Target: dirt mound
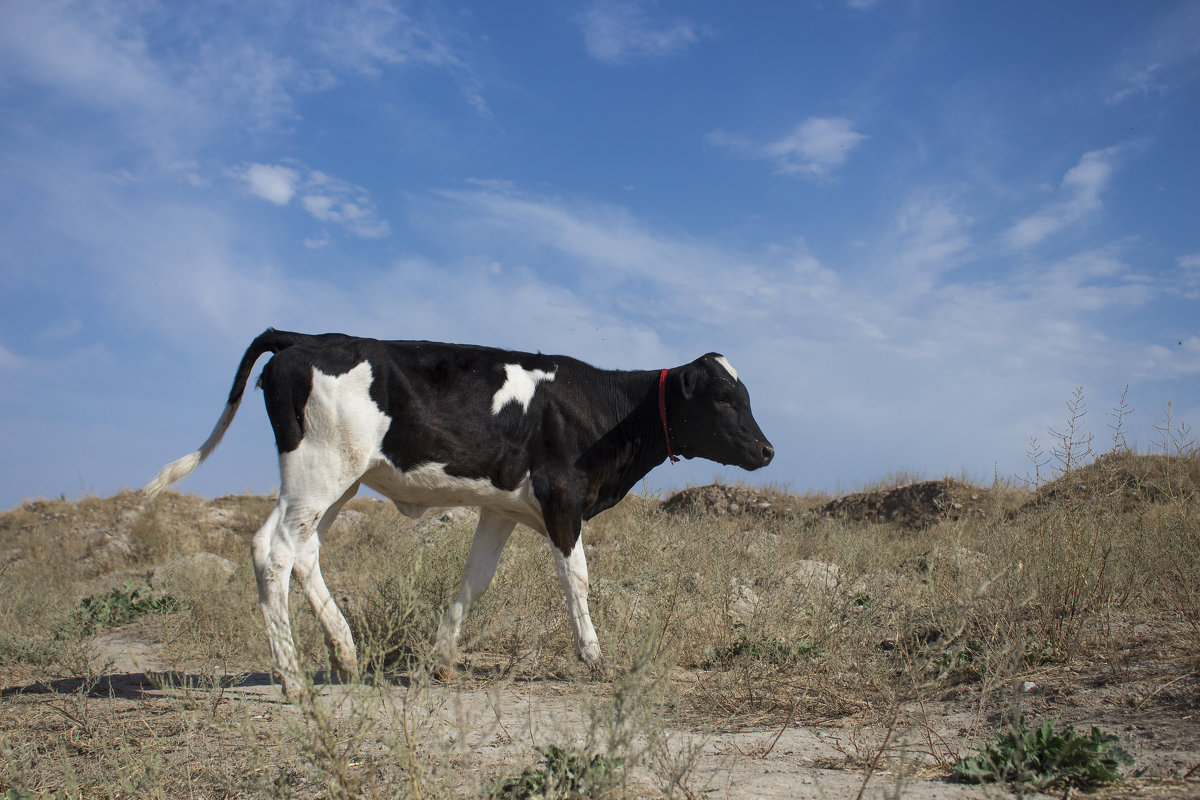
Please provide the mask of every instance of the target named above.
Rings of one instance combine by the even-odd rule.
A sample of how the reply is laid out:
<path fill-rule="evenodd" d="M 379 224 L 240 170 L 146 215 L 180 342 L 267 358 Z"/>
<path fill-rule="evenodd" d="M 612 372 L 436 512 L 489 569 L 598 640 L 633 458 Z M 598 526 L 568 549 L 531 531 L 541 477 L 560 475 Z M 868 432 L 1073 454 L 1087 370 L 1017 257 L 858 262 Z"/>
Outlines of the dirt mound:
<path fill-rule="evenodd" d="M 1153 455 L 1141 455 L 1129 452 L 1112 452 L 1100 456 L 1093 462 L 1063 475 L 1038 489 L 1032 503 L 1036 506 L 1069 500 L 1080 502 L 1104 501 L 1115 502 L 1125 511 L 1143 503 L 1161 502 L 1170 498 L 1193 498 L 1200 489 L 1200 456 L 1195 455 L 1184 457 Z"/>
<path fill-rule="evenodd" d="M 889 490 L 880 490 L 851 494 L 830 501 L 819 511 L 824 516 L 837 519 L 895 524 L 908 529 L 922 529 L 943 520 L 954 520 L 970 515 L 984 513 L 986 491 L 950 478 L 917 483 Z"/>
<path fill-rule="evenodd" d="M 673 495 L 664 502 L 662 508 L 666 513 L 674 515 L 686 514 L 695 515 L 752 515 L 764 517 L 778 517 L 795 515 L 800 510 L 797 499 L 788 495 L 780 495 L 742 486 L 731 486 L 720 484 L 687 488 Z"/>

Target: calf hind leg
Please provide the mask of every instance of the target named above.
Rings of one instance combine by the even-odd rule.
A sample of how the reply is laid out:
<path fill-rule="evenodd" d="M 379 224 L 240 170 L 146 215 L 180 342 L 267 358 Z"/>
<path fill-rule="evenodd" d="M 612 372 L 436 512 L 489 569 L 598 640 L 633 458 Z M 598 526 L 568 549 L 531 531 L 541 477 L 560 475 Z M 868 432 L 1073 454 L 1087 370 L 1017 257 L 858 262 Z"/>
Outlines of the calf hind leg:
<path fill-rule="evenodd" d="M 291 629 L 288 605 L 288 596 L 291 573 L 296 559 L 295 544 L 284 524 L 287 508 L 286 498 L 281 496 L 280 501 L 254 537 L 252 547 L 260 607 L 263 615 L 274 664 L 273 674 L 287 696 L 293 698 L 299 696 L 302 684 L 300 670 Z"/>
<path fill-rule="evenodd" d="M 297 499 L 283 489 L 279 502 L 268 519 L 255 535 L 252 547 L 260 603 L 273 656 L 275 677 L 288 697 L 299 697 L 303 684 L 303 676 L 297 656 L 289 616 L 288 597 L 291 574 L 294 570 L 323 627 L 335 668 L 350 672 L 356 670 L 356 656 L 349 628 L 329 593 L 321 575 L 318 562 L 320 536 L 331 524 L 343 504 L 352 497 L 357 487 L 356 483 L 336 500 L 315 501 L 311 498 Z"/>
<path fill-rule="evenodd" d="M 463 619 L 471 604 L 479 599 L 487 589 L 494 575 L 501 553 L 516 524 L 513 520 L 486 509 L 480 509 L 480 518 L 464 568 L 460 589 L 456 600 L 447 610 L 440 623 L 435 648 L 435 659 L 443 666 L 449 666 L 454 658 Z"/>
<path fill-rule="evenodd" d="M 348 490 L 325 512 L 318 525 L 316 534 L 298 543 L 296 555 L 295 572 L 322 628 L 332 668 L 344 677 L 352 676 L 357 670 L 357 654 L 350 628 L 323 580 L 319 562 L 320 544 L 343 506 L 356 494 L 359 487 L 357 483 Z"/>

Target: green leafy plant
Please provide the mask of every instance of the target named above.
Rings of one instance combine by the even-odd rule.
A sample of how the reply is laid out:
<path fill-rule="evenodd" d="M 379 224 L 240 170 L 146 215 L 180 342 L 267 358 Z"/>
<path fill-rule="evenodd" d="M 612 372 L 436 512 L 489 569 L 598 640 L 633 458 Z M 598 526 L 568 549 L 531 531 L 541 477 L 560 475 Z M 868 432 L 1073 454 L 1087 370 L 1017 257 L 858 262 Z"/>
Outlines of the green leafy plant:
<path fill-rule="evenodd" d="M 84 597 L 76 613 L 77 620 L 87 631 L 119 626 L 150 613 L 167 613 L 179 607 L 179 600 L 166 595 L 155 595 L 147 584 L 137 585 L 131 580 L 127 580 L 119 587 L 115 587 L 108 592 Z"/>
<path fill-rule="evenodd" d="M 1013 728 L 998 735 L 996 743 L 955 764 L 952 769 L 952 779 L 966 783 L 1011 782 L 1039 790 L 1067 785 L 1084 788 L 1119 780 L 1119 767 L 1133 765 L 1134 759 L 1128 752 L 1116 745 L 1117 737 L 1102 732 L 1093 726 L 1089 736 L 1079 735 L 1071 724 L 1055 732 L 1057 718 L 1050 718 L 1034 729 L 1027 728 L 1023 716 Z"/>
<path fill-rule="evenodd" d="M 774 665 L 784 665 L 813 657 L 815 650 L 814 646 L 807 640 L 794 643 L 790 643 L 775 637 L 750 637 L 743 631 L 735 641 L 726 646 L 704 648 L 704 667 L 708 669 L 728 667 L 739 659 L 746 659 L 765 662 Z"/>
<path fill-rule="evenodd" d="M 590 758 L 554 745 L 537 749 L 543 759 L 539 766 L 526 768 L 518 777 L 503 782 L 491 796 L 500 800 L 528 800 L 558 798 L 566 800 L 609 796 L 618 781 L 618 772 L 623 765 L 623 759 L 594 755 Z"/>

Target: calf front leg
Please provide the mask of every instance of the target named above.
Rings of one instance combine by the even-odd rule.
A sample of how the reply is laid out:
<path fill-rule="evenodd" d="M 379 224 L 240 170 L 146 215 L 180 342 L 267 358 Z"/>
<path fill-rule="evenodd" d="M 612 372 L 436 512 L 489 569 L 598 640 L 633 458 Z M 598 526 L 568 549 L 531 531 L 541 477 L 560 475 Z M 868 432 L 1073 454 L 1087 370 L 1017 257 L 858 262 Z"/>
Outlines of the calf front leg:
<path fill-rule="evenodd" d="M 581 536 L 576 536 L 573 546 L 565 555 L 557 545 L 553 547 L 556 569 L 564 595 L 578 653 L 580 657 L 589 668 L 596 669 L 602 665 L 601 649 L 590 616 L 588 605 L 588 573 L 583 544 Z"/>

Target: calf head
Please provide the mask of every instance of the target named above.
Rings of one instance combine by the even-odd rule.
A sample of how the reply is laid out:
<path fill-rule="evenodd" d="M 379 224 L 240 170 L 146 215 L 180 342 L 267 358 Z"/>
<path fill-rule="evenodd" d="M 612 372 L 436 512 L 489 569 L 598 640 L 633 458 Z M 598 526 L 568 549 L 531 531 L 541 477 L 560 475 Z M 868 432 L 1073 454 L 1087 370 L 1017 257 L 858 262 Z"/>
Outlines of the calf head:
<path fill-rule="evenodd" d="M 753 417 L 748 391 L 729 362 L 719 353 L 710 353 L 684 366 L 671 370 L 670 382 L 674 385 L 667 401 L 667 413 L 671 444 L 685 458 L 704 458 L 720 463 L 754 470 L 767 465 L 773 458 L 774 450 Z"/>

